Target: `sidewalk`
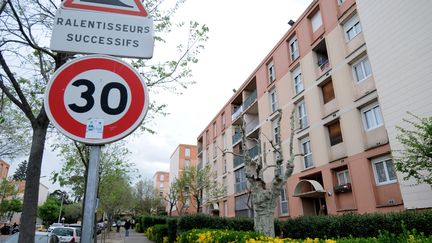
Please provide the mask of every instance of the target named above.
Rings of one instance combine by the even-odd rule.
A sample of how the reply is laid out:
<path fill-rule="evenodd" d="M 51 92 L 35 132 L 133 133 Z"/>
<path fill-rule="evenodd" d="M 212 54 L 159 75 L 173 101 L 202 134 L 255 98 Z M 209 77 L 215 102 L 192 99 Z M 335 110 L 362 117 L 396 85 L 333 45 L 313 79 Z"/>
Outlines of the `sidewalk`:
<path fill-rule="evenodd" d="M 114 227 L 112 232 L 107 234 L 106 236 L 105 243 L 154 243 L 145 237 L 143 233 L 138 233 L 133 230 L 129 230 L 129 236 L 125 238 L 125 232 L 124 228 L 120 228 L 120 232 L 116 232 Z"/>

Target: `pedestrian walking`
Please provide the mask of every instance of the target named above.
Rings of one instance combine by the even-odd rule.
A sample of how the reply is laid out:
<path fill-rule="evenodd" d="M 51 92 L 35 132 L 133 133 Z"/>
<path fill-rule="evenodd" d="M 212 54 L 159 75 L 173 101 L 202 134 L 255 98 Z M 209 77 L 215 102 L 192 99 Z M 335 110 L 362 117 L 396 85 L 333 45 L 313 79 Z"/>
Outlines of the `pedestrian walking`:
<path fill-rule="evenodd" d="M 125 223 L 124 228 L 125 226 L 125 237 L 128 237 L 129 235 L 129 230 L 131 226 L 131 224 L 129 220 L 128 219 Z"/>

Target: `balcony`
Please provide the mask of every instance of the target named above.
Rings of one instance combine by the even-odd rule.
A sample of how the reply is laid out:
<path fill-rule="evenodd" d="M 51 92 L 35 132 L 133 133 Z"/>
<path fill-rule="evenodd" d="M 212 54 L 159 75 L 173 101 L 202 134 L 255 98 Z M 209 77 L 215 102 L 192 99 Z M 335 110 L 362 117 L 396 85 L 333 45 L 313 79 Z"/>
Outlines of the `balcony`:
<path fill-rule="evenodd" d="M 257 98 L 257 92 L 256 90 L 254 91 L 247 97 L 243 103 L 242 107 L 244 107 L 244 110 L 247 110 Z"/>
<path fill-rule="evenodd" d="M 200 170 L 203 168 L 203 164 L 202 161 L 200 161 L 197 166 L 197 169 Z"/>
<path fill-rule="evenodd" d="M 248 122 L 247 123 L 245 129 L 246 134 L 248 134 L 253 131 L 255 130 L 255 129 L 259 124 L 259 119 L 257 116 L 256 118 Z"/>
<path fill-rule="evenodd" d="M 244 191 L 247 189 L 247 183 L 245 180 L 240 182 L 235 183 L 235 193 L 243 192 Z"/>
<path fill-rule="evenodd" d="M 325 60 L 321 60 L 321 63 L 318 63 L 321 73 L 323 73 L 327 71 L 330 67 L 329 60 L 327 59 L 323 59 Z"/>
<path fill-rule="evenodd" d="M 352 191 L 351 184 L 351 183 L 345 183 L 347 184 L 339 185 L 338 185 L 334 187 L 334 192 L 337 193 L 350 192 Z"/>
<path fill-rule="evenodd" d="M 241 133 L 235 133 L 232 137 L 232 144 L 233 146 L 238 142 L 241 140 Z"/>
<path fill-rule="evenodd" d="M 244 159 L 243 156 L 241 156 L 235 155 L 234 158 L 233 163 L 233 167 L 235 168 L 243 164 L 244 163 Z"/>
<path fill-rule="evenodd" d="M 236 120 L 241 114 L 243 111 L 243 105 L 242 105 L 239 107 L 233 112 L 232 117 L 232 121 Z"/>
<path fill-rule="evenodd" d="M 255 146 L 248 150 L 248 156 L 253 159 L 257 157 L 259 154 L 259 147 L 260 146 L 256 145 Z"/>

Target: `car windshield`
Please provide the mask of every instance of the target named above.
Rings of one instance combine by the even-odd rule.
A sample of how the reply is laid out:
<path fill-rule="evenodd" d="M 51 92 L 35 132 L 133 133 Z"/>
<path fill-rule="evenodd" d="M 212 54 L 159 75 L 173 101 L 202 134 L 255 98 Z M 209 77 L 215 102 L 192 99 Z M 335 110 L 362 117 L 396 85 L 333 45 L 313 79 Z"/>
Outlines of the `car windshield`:
<path fill-rule="evenodd" d="M 63 228 L 56 228 L 51 232 L 54 234 L 58 236 L 73 236 L 73 229 Z"/>

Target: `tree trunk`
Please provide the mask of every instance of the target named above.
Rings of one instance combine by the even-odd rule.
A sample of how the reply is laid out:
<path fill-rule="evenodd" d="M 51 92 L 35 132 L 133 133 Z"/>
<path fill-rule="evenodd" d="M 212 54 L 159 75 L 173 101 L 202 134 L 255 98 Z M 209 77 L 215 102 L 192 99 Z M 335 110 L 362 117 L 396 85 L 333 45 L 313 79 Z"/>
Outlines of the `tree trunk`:
<path fill-rule="evenodd" d="M 23 243 L 34 242 L 38 202 L 41 167 L 48 125 L 49 123 L 48 118 L 45 116 L 41 118 L 37 125 L 33 125 L 32 145 L 31 147 L 26 176 L 25 190 L 23 202 L 23 208 L 21 218 L 21 222 L 19 238 L 19 243 Z"/>
<path fill-rule="evenodd" d="M 255 230 L 264 234 L 268 236 L 274 237 L 275 236 L 274 223 L 274 215 L 273 217 L 274 209 L 274 204 L 269 202 L 263 202 L 260 206 L 255 203 L 254 204 L 255 208 L 254 209 L 254 226 Z"/>
<path fill-rule="evenodd" d="M 259 190 L 253 191 L 252 196 L 254 211 L 254 226 L 255 230 L 264 234 L 268 236 L 275 237 L 274 224 L 274 212 L 276 200 L 274 195 L 271 191 L 267 190 L 263 190 Z"/>

